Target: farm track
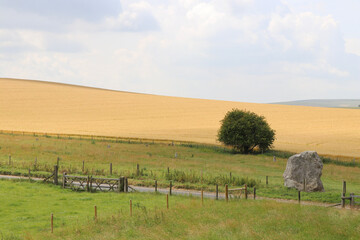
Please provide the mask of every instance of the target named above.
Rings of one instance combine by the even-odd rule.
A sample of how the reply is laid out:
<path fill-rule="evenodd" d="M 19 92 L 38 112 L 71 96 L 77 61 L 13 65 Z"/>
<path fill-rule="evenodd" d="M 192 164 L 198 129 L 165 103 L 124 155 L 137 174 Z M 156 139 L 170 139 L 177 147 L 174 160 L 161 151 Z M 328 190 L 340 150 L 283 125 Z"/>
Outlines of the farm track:
<path fill-rule="evenodd" d="M 201 191 L 192 190 L 184 189 L 172 189 L 172 195 L 179 195 L 193 197 L 201 197 Z M 334 207 L 340 209 L 342 206 L 335 206 L 331 203 L 325 203 L 309 201 L 300 201 L 300 205 L 309 206 L 330 207 Z M 262 197 L 256 196 L 256 199 L 262 200 L 266 200 L 275 201 L 281 203 L 295 204 L 299 204 L 299 202 L 296 200 L 281 199 L 273 198 Z M 137 192 L 144 192 L 142 193 L 154 192 L 154 187 L 145 187 L 141 186 L 129 185 L 129 187 Z M 0 179 L 7 179 L 11 180 L 18 179 L 28 180 L 28 177 L 8 175 L 0 175 Z M 216 194 L 213 192 L 203 192 L 203 197 L 210 199 L 216 199 Z M 158 188 L 157 191 L 162 194 L 168 194 L 170 189 L 165 188 Z M 225 195 L 223 193 L 219 193 L 218 199 L 225 199 Z M 45 179 L 39 178 L 31 178 L 31 180 L 38 181 L 42 181 Z M 352 210 L 360 210 L 360 208 L 355 208 L 351 209 L 348 205 L 345 209 Z M 249 195 L 250 201 L 253 197 L 253 195 Z M 73 182 L 77 185 L 81 185 L 77 182 Z"/>

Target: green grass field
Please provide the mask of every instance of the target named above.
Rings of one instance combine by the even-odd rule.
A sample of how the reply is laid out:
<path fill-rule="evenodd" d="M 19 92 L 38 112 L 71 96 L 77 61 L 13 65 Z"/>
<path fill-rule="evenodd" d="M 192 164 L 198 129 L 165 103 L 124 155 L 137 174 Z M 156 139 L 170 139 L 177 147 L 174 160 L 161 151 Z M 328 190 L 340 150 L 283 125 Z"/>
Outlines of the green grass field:
<path fill-rule="evenodd" d="M 36 182 L 0 180 L 0 232 L 2 239 L 358 239 L 360 232 L 360 212 L 330 208 L 283 203 L 278 203 L 268 200 L 236 200 L 228 202 L 205 199 L 203 206 L 199 198 L 175 196 L 169 198 L 170 208 L 166 209 L 166 195 L 151 193 L 98 193 L 76 192 L 49 184 L 45 184 Z M 50 214 L 54 213 L 54 233 L 50 234 Z M 130 218 L 129 203 L 130 198 L 133 203 L 133 216 Z M 94 208 L 96 204 L 98 211 L 98 220 L 94 221 Z"/>
<path fill-rule="evenodd" d="M 283 187 L 283 180 L 282 175 L 286 165 L 287 155 L 282 153 L 277 153 L 277 161 L 273 163 L 273 156 L 269 154 L 249 155 L 233 154 L 230 150 L 212 146 L 187 145 L 162 143 L 154 143 L 119 141 L 120 142 L 85 139 L 74 139 L 50 137 L 12 135 L 8 134 L 0 134 L 0 173 L 23 175 L 27 175 L 29 167 L 33 176 L 47 176 L 60 156 L 60 172 L 75 174 L 109 176 L 109 164 L 113 163 L 113 177 L 124 175 L 130 177 L 130 184 L 152 186 L 157 178 L 160 187 L 167 187 L 171 179 L 175 187 L 181 188 L 215 190 L 215 184 L 219 184 L 221 192 L 224 185 L 237 186 L 246 183 L 251 186 L 256 185 L 258 196 L 289 199 L 297 199 L 297 191 Z M 308 200 L 335 203 L 340 202 L 340 194 L 342 190 L 342 181 L 347 180 L 347 192 L 360 193 L 360 167 L 341 166 L 332 164 L 324 164 L 322 180 L 326 191 L 322 193 L 302 193 L 302 200 Z M 140 164 L 141 176 L 136 176 L 136 164 Z M 269 176 L 269 186 L 265 185 L 265 176 Z M 85 160 L 85 168 L 83 173 L 81 164 Z M 11 163 L 9 166 L 9 154 L 11 154 Z M 35 158 L 37 158 L 37 164 L 35 168 Z M 169 166 L 170 173 L 166 172 Z"/>

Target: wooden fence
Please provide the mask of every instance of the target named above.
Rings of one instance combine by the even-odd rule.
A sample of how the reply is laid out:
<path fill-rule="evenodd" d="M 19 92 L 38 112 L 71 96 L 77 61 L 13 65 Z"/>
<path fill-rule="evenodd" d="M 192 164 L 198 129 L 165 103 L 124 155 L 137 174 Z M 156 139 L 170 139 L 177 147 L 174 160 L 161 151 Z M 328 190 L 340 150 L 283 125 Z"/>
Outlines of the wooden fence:
<path fill-rule="evenodd" d="M 81 176 L 67 175 L 65 172 L 63 175 L 62 184 L 63 188 L 69 188 L 77 190 L 82 190 L 90 192 L 97 191 L 97 190 L 102 191 L 126 192 L 128 192 L 128 180 L 126 177 L 114 178 L 103 178 L 88 176 Z"/>
<path fill-rule="evenodd" d="M 240 188 L 228 189 L 228 185 L 226 183 L 225 188 L 225 197 L 226 201 L 227 201 L 232 198 L 241 198 L 242 194 L 244 194 L 245 199 L 248 199 L 248 196 L 249 190 L 246 183 L 242 188 Z M 253 190 L 253 194 L 254 200 L 256 197 L 256 189 L 254 186 Z"/>
<path fill-rule="evenodd" d="M 75 134 L 53 133 L 39 132 L 35 132 L 4 130 L 0 130 L 0 134 L 16 135 L 21 136 L 27 136 L 42 137 L 62 139 L 71 139 L 88 140 L 92 140 L 114 142 L 140 143 L 151 144 L 157 143 L 170 145 L 173 146 L 183 144 L 195 144 L 192 142 L 186 141 L 182 141 L 178 140 L 178 141 L 162 139 L 158 139 L 136 138 L 125 137 L 107 136 L 97 135 Z M 211 144 L 203 144 L 205 145 L 214 146 Z"/>
<path fill-rule="evenodd" d="M 348 197 L 346 197 L 346 181 L 343 181 L 343 190 L 341 198 L 341 204 L 342 208 L 344 208 L 346 204 L 346 200 L 349 200 L 350 202 L 350 208 L 352 208 L 356 205 L 354 204 L 360 204 L 360 202 L 356 202 L 355 200 L 356 198 L 360 198 L 360 196 L 353 194 L 355 193 L 350 193 L 350 196 Z"/>
<path fill-rule="evenodd" d="M 352 208 L 356 205 L 354 204 L 360 204 L 360 202 L 355 201 L 356 198 L 360 198 L 360 196 L 353 194 L 355 193 L 350 193 L 350 196 L 348 197 L 346 197 L 346 181 L 343 181 L 343 189 L 341 197 L 341 203 L 339 204 L 338 205 L 342 204 L 341 205 L 343 209 L 344 208 L 346 204 L 346 200 L 349 200 L 350 202 L 350 208 Z"/>
<path fill-rule="evenodd" d="M 42 181 L 46 182 L 51 181 L 56 185 L 58 185 L 58 165 L 54 165 L 54 169 L 52 173 L 49 177 L 47 177 Z M 29 170 L 29 179 L 30 177 L 30 168 Z"/>
<path fill-rule="evenodd" d="M 62 182 L 62 188 L 70 188 L 76 190 L 82 190 L 90 192 L 97 191 L 97 190 L 102 191 L 127 192 L 131 189 L 132 191 L 136 191 L 128 185 L 128 180 L 126 177 L 114 178 L 106 178 L 87 176 L 82 176 L 68 175 L 64 172 Z M 225 188 L 225 198 L 227 202 L 230 199 L 240 199 L 243 194 L 245 199 L 248 199 L 249 189 L 246 184 L 243 187 L 231 189 L 228 189 L 228 185 L 226 183 Z M 360 204 L 360 201 L 356 201 L 360 196 L 353 193 L 351 193 L 347 198 L 346 193 L 346 181 L 343 181 L 343 191 L 341 197 L 341 202 L 330 206 L 332 207 L 341 205 L 344 208 L 346 204 L 346 200 L 350 200 L 350 208 L 354 208 L 356 204 Z M 59 182 L 59 177 L 58 173 L 59 169 L 58 165 L 59 163 L 59 157 L 57 160 L 57 165 L 54 165 L 54 169 L 50 176 L 47 177 L 42 181 L 47 182 L 52 182 L 57 185 Z M 139 164 L 137 164 L 136 171 L 136 175 L 140 176 L 140 169 Z M 172 195 L 172 181 L 170 181 L 169 194 Z M 253 198 L 256 199 L 256 189 L 254 186 L 253 191 Z M 216 185 L 216 199 L 218 199 L 218 185 Z M 298 191 L 298 202 L 300 202 L 301 191 Z M 155 179 L 155 192 L 157 192 L 157 182 Z M 266 176 L 266 187 L 268 184 L 268 176 Z M 9 155 L 9 165 L 11 162 L 11 155 Z M 31 174 L 29 168 L 29 179 L 31 179 Z M 110 173 L 112 169 L 112 164 L 110 164 Z M 169 167 L 168 170 L 169 173 Z"/>
<path fill-rule="evenodd" d="M 350 196 L 348 197 L 342 196 L 341 199 L 342 200 L 341 204 L 344 209 L 345 205 L 345 201 L 348 200 L 350 201 L 350 208 L 352 208 L 356 205 L 354 204 L 360 204 L 360 202 L 355 201 L 356 198 L 360 198 L 360 196 L 353 194 L 355 193 L 350 193 Z"/>

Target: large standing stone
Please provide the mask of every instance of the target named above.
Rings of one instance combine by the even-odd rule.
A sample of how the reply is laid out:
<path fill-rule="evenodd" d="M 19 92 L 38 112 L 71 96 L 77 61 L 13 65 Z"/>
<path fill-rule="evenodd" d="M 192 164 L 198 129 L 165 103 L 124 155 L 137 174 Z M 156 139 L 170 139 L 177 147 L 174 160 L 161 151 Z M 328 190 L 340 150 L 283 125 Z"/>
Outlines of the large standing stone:
<path fill-rule="evenodd" d="M 322 174 L 323 163 L 318 154 L 314 151 L 307 151 L 292 156 L 288 159 L 287 164 L 285 171 L 283 175 L 284 179 L 284 186 L 291 188 L 295 188 L 300 191 L 314 192 L 315 191 L 324 191 L 322 182 L 320 178 Z M 305 182 L 305 190 L 304 187 L 304 180 Z"/>

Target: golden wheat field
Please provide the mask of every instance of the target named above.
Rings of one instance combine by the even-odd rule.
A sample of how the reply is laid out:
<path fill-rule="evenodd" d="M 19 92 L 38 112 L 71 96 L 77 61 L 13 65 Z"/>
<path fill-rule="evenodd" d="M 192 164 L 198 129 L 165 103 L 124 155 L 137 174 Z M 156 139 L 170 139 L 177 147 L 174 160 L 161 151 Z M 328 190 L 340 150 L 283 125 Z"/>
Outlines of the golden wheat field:
<path fill-rule="evenodd" d="M 139 138 L 180 140 L 207 143 L 216 143 L 216 134 L 225 113 L 233 108 L 246 109 L 265 116 L 272 128 L 276 130 L 276 140 L 274 145 L 275 149 L 297 152 L 307 150 L 315 150 L 324 155 L 356 157 L 360 157 L 360 110 L 276 105 L 184 98 L 132 93 L 37 81 L 10 79 L 0 79 L 0 130 L 53 133 L 97 135 Z"/>

